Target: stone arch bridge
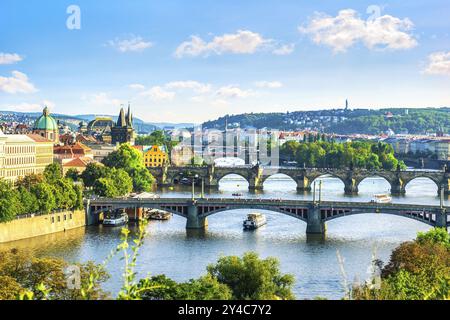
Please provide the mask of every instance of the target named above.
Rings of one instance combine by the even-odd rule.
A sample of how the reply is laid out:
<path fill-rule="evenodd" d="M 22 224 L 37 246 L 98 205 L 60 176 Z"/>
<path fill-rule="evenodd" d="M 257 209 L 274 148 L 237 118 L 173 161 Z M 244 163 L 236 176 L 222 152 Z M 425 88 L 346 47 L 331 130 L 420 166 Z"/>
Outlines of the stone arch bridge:
<path fill-rule="evenodd" d="M 228 199 L 212 198 L 206 199 L 170 198 L 140 199 L 130 198 L 122 199 L 107 199 L 87 200 L 86 205 L 86 211 L 92 222 L 101 212 L 118 209 L 143 208 L 159 209 L 187 218 L 186 229 L 204 229 L 207 225 L 207 217 L 220 212 L 239 209 L 246 209 L 267 210 L 281 213 L 306 222 L 308 234 L 326 234 L 326 222 L 338 218 L 355 214 L 376 213 L 390 214 L 412 219 L 422 222 L 431 226 L 447 228 L 450 224 L 449 214 L 446 207 L 402 204 L 384 204 L 353 202 L 317 202 L 297 200 L 261 199 L 254 198 L 246 199 Z"/>
<path fill-rule="evenodd" d="M 175 184 L 184 177 L 192 177 L 196 176 L 204 181 L 205 187 L 210 188 L 217 188 L 221 179 L 226 176 L 232 174 L 238 175 L 244 178 L 249 184 L 249 190 L 262 190 L 265 181 L 270 177 L 277 174 L 282 174 L 287 176 L 296 182 L 298 191 L 310 191 L 313 181 L 318 178 L 327 175 L 337 178 L 343 182 L 346 194 L 357 194 L 359 185 L 364 179 L 371 177 L 380 177 L 385 179 L 391 186 L 390 190 L 392 194 L 402 194 L 406 193 L 406 185 L 413 180 L 417 178 L 427 178 L 433 181 L 437 186 L 439 195 L 442 189 L 446 195 L 450 194 L 449 183 L 450 173 L 443 171 L 427 171 L 417 170 L 393 171 L 381 170 L 347 169 L 305 168 L 249 166 L 221 167 L 211 165 L 203 167 L 165 167 L 149 168 L 149 170 L 156 179 L 159 186 L 171 186 Z"/>

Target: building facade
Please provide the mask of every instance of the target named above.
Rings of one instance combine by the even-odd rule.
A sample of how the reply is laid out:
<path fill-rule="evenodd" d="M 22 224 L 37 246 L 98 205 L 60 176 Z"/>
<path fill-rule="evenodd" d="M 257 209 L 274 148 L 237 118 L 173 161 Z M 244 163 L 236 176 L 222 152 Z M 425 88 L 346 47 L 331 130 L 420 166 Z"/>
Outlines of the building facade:
<path fill-rule="evenodd" d="M 169 160 L 168 156 L 163 147 L 162 147 L 155 145 L 150 148 L 146 151 L 144 151 L 144 163 L 146 167 L 161 167 L 165 165 L 168 161 Z"/>
<path fill-rule="evenodd" d="M 12 183 L 25 176 L 36 173 L 36 146 L 35 141 L 25 135 L 2 135 L 0 137 L 0 178 Z"/>
<path fill-rule="evenodd" d="M 26 136 L 33 140 L 35 144 L 36 161 L 35 174 L 43 174 L 46 167 L 53 163 L 53 142 L 44 138 L 39 135 L 35 134 L 30 134 Z"/>

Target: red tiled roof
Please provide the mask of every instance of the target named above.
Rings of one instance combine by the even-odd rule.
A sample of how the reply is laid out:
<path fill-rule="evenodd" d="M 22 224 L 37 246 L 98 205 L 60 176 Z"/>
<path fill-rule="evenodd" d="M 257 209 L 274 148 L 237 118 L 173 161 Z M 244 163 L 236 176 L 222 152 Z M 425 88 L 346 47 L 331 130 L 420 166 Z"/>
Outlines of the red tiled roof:
<path fill-rule="evenodd" d="M 47 142 L 52 142 L 52 141 L 45 138 L 37 134 L 29 134 L 25 135 L 27 136 L 36 142 L 44 142 L 49 143 Z"/>

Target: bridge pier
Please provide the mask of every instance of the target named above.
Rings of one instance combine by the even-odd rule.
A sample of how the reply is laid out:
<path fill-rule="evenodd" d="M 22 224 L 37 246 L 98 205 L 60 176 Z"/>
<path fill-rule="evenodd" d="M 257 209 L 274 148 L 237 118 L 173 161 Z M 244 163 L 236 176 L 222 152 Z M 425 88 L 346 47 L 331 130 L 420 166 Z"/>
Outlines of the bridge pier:
<path fill-rule="evenodd" d="M 187 218 L 186 229 L 204 229 L 208 226 L 207 218 L 203 218 L 199 217 L 198 210 L 197 206 L 194 203 L 188 207 Z"/>
<path fill-rule="evenodd" d="M 397 179 L 393 182 L 391 182 L 391 194 L 394 195 L 403 195 L 406 193 L 406 189 L 404 184 L 402 180 L 401 179 Z"/>
<path fill-rule="evenodd" d="M 353 178 L 351 181 L 345 182 L 345 186 L 344 191 L 345 189 L 345 194 L 350 195 L 354 195 L 358 194 L 359 191 L 358 186 L 354 181 Z"/>
<path fill-rule="evenodd" d="M 326 234 L 326 223 L 322 220 L 320 207 L 316 205 L 311 205 L 308 209 L 307 226 L 306 233 L 310 235 L 321 235 L 325 236 Z"/>
<path fill-rule="evenodd" d="M 299 176 L 301 177 L 297 177 L 296 181 L 297 185 L 297 191 L 300 192 L 311 191 L 311 184 L 309 179 L 305 176 Z"/>

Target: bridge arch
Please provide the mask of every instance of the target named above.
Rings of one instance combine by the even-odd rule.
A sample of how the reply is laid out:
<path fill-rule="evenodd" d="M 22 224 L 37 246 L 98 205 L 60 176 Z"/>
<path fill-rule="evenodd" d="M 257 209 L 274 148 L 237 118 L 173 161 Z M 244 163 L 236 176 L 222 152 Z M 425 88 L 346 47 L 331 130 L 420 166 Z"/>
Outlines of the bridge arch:
<path fill-rule="evenodd" d="M 111 207 L 102 207 L 104 208 L 94 210 L 90 209 L 90 214 L 94 215 L 98 215 L 102 212 L 110 210 L 131 209 L 145 208 L 146 209 L 155 209 L 168 212 L 178 216 L 186 218 L 186 217 L 185 213 L 184 215 L 181 210 L 176 210 L 172 209 L 169 207 L 163 207 L 158 205 L 146 206 L 141 206 L 139 207 L 127 205 L 115 205 Z"/>
<path fill-rule="evenodd" d="M 384 180 L 383 181 L 381 188 L 379 183 L 375 183 L 375 181 L 372 181 L 372 185 L 373 185 L 377 184 L 376 188 L 374 188 L 373 193 L 390 192 L 391 192 L 392 188 L 392 183 L 389 178 L 389 177 L 376 173 L 378 174 L 375 174 L 360 178 L 357 183 L 358 188 L 359 192 L 364 191 L 370 184 L 369 180 L 380 179 Z"/>
<path fill-rule="evenodd" d="M 425 182 L 426 180 L 429 184 L 430 182 L 430 187 L 434 187 L 437 193 L 438 193 L 441 187 L 441 181 L 438 180 L 425 174 L 424 175 L 420 175 L 416 176 L 404 181 L 404 185 L 405 191 L 408 189 L 413 188 L 415 183 L 419 182 L 420 181 Z"/>
<path fill-rule="evenodd" d="M 229 208 L 225 208 L 212 211 L 208 212 L 209 213 L 202 214 L 198 217 L 202 218 L 206 218 L 213 215 L 224 212 L 238 210 L 250 210 L 248 209 L 254 210 L 258 210 L 265 211 L 274 212 L 293 217 L 306 223 L 307 219 L 306 214 L 303 215 L 297 214 L 293 212 L 289 212 L 279 209 L 273 208 L 267 209 L 269 208 L 260 208 L 254 207 L 252 208 L 248 206 L 235 206 L 237 207 Z"/>
<path fill-rule="evenodd" d="M 324 221 L 326 222 L 349 216 L 360 215 L 376 214 L 396 216 L 421 222 L 427 225 L 431 226 L 435 226 L 435 215 L 431 213 L 419 212 L 412 214 L 408 214 L 397 212 L 378 212 L 356 211 L 352 211 L 347 213 L 338 214 L 325 218 Z"/>
<path fill-rule="evenodd" d="M 275 174 L 264 176 L 262 179 L 262 184 L 266 189 L 266 182 L 268 182 L 276 180 L 277 178 L 280 179 L 280 178 L 289 179 L 289 183 L 292 183 L 294 190 L 297 186 L 297 182 L 295 178 L 291 175 L 289 175 L 285 173 L 273 173 Z"/>
<path fill-rule="evenodd" d="M 218 184 L 226 177 L 233 177 L 233 176 L 237 177 L 237 176 L 241 178 L 247 182 L 248 184 L 249 182 L 248 178 L 244 175 L 238 172 L 226 172 L 228 173 L 223 173 L 215 176 L 215 178 Z"/>

